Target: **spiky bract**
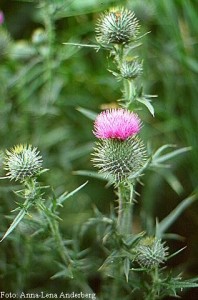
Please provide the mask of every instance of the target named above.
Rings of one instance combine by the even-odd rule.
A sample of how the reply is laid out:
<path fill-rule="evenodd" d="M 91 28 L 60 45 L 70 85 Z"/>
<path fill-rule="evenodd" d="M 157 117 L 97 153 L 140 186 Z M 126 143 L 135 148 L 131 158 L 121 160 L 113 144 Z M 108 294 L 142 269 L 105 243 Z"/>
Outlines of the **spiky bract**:
<path fill-rule="evenodd" d="M 136 135 L 125 140 L 112 139 L 108 139 L 100 140 L 100 142 L 97 142 L 94 150 L 93 156 L 94 158 L 92 159 L 98 169 L 99 167 L 99 172 L 104 174 L 105 177 L 116 182 L 121 182 L 127 180 L 128 176 L 132 176 L 138 172 L 142 168 L 145 163 L 146 157 L 146 152 L 145 147 L 143 143 Z"/>
<path fill-rule="evenodd" d="M 139 31 L 139 24 L 133 12 L 127 9 L 123 8 L 115 8 L 111 10 L 102 14 L 97 23 L 96 30 L 96 36 L 99 43 L 104 44 L 126 44 L 130 42 L 131 40 L 135 39 Z"/>
<path fill-rule="evenodd" d="M 143 63 L 139 63 L 137 60 L 134 60 L 130 61 L 125 61 L 121 64 L 120 71 L 121 76 L 126 79 L 134 79 L 139 76 L 142 72 L 143 71 L 142 64 Z"/>
<path fill-rule="evenodd" d="M 9 150 L 6 151 L 5 162 L 4 161 L 5 167 L 3 168 L 9 172 L 5 175 L 12 180 L 18 181 L 23 181 L 27 178 L 31 177 L 36 176 L 41 169 L 42 165 L 42 158 L 40 155 L 39 151 L 34 146 L 34 148 L 30 145 L 18 145 Z"/>
<path fill-rule="evenodd" d="M 154 237 L 147 237 L 141 241 L 137 248 L 137 261 L 140 265 L 140 266 L 145 268 L 148 269 L 152 269 L 158 266 L 166 261 L 168 253 L 168 247 L 164 245 L 166 244 L 160 240 L 162 239 L 158 239 Z"/>

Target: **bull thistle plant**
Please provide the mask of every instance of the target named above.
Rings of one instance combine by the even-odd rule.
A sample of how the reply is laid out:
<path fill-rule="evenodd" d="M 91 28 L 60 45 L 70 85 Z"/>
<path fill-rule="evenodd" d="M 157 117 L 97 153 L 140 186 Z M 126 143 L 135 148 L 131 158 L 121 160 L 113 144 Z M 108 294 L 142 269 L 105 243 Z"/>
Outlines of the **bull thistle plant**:
<path fill-rule="evenodd" d="M 190 149 L 186 148 L 174 150 L 164 153 L 171 145 L 164 145 L 153 153 L 147 149 L 148 141 L 142 140 L 140 134 L 144 127 L 144 123 L 137 114 L 146 107 L 154 118 L 154 108 L 151 101 L 156 95 L 145 95 L 141 79 L 143 71 L 143 63 L 137 54 L 137 48 L 141 46 L 140 40 L 147 34 L 140 36 L 140 24 L 133 12 L 125 8 L 115 7 L 101 14 L 96 24 L 96 35 L 97 45 L 92 45 L 97 51 L 104 49 L 109 52 L 109 56 L 112 60 L 114 67 L 110 71 L 117 81 L 122 82 L 122 96 L 117 103 L 117 108 L 108 109 L 99 113 L 95 118 L 93 133 L 98 140 L 92 153 L 92 159 L 94 166 L 98 169 L 100 176 L 114 186 L 117 197 L 115 208 L 110 217 L 102 217 L 97 210 L 96 217 L 88 221 L 83 227 L 83 232 L 90 226 L 94 225 L 100 227 L 99 223 L 106 223 L 105 231 L 100 236 L 103 242 L 103 246 L 107 255 L 106 259 L 98 270 L 103 273 L 104 283 L 104 291 L 111 290 L 100 299 L 109 299 L 110 295 L 112 299 L 140 299 L 149 300 L 162 299 L 166 296 L 177 297 L 183 289 L 197 287 L 197 279 L 183 280 L 181 274 L 175 274 L 167 270 L 166 263 L 171 258 L 185 249 L 180 249 L 175 253 L 171 254 L 166 239 L 166 231 L 186 207 L 196 199 L 195 195 L 189 197 L 180 204 L 164 220 L 156 221 L 156 225 L 152 230 L 145 228 L 137 234 L 133 227 L 133 209 L 136 204 L 136 185 L 143 182 L 143 176 L 148 168 L 154 170 L 160 167 L 166 167 L 166 161 Z M 86 116 L 94 116 L 88 111 L 82 110 Z M 112 277 L 112 282 L 108 279 Z M 89 47 L 90 45 L 81 45 Z"/>
<path fill-rule="evenodd" d="M 135 299 L 150 300 L 164 299 L 165 296 L 178 297 L 183 289 L 198 287 L 197 278 L 183 279 L 182 274 L 168 270 L 167 261 L 185 249 L 179 249 L 173 254 L 169 248 L 168 236 L 176 237 L 176 235 L 166 234 L 168 229 L 184 210 L 196 200 L 196 195 L 191 195 L 185 199 L 168 215 L 162 220 L 153 221 L 154 225 L 147 228 L 146 224 L 139 225 L 139 229 L 135 228 L 134 215 L 134 207 L 141 204 L 141 198 L 137 191 L 137 186 L 143 183 L 147 171 L 165 167 L 168 160 L 190 149 L 186 148 L 172 150 L 170 145 L 164 145 L 155 151 L 151 151 L 148 147 L 148 141 L 141 136 L 145 125 L 141 113 L 145 108 L 154 118 L 154 108 L 152 104 L 152 99 L 157 96 L 145 94 L 141 79 L 143 71 L 143 62 L 137 51 L 142 44 L 143 39 L 146 34 L 140 35 L 140 25 L 134 13 L 128 9 L 120 7 L 115 7 L 101 14 L 96 23 L 96 45 L 72 44 L 76 45 L 94 48 L 98 51 L 103 49 L 108 54 L 113 66 L 109 72 L 121 86 L 122 97 L 117 102 L 115 108 L 110 108 L 96 114 L 85 109 L 81 111 L 93 120 L 94 115 L 93 134 L 97 140 L 91 154 L 91 161 L 98 172 L 83 172 L 107 181 L 107 186 L 113 186 L 115 193 L 115 200 L 110 210 L 110 215 L 106 216 L 95 207 L 95 215 L 83 223 L 75 234 L 73 240 L 67 240 L 61 235 L 59 209 L 68 198 L 72 196 L 87 184 L 86 182 L 70 193 L 64 193 L 59 196 L 54 195 L 53 188 L 41 185 L 42 174 L 49 170 L 43 168 L 43 159 L 38 149 L 32 145 L 20 144 L 4 152 L 4 163 L 5 179 L 18 182 L 20 189 L 14 192 L 23 202 L 17 202 L 16 215 L 7 230 L 1 238 L 1 242 L 8 238 L 12 239 L 19 226 L 24 220 L 29 221 L 33 219 L 40 228 L 32 234 L 30 239 L 41 234 L 49 237 L 47 246 L 57 253 L 59 260 L 55 257 L 58 268 L 57 273 L 51 277 L 55 279 L 70 280 L 73 288 L 84 286 L 84 291 L 95 294 L 94 287 L 90 286 L 92 277 L 97 278 L 100 285 L 96 293 L 93 299 L 105 300 L 110 299 L 118 300 L 122 299 L 131 300 Z M 89 228 L 95 228 L 97 233 L 96 240 L 90 245 L 89 249 L 84 249 L 82 240 L 87 236 Z M 0 24 L 4 17 L 0 15 Z M 97 252 L 95 248 L 97 244 Z"/>

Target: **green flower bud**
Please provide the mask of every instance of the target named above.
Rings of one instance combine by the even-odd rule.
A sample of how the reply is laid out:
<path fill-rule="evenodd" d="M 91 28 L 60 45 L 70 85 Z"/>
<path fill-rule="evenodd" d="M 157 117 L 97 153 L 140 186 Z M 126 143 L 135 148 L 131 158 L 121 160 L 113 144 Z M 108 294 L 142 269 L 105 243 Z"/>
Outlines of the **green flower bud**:
<path fill-rule="evenodd" d="M 6 151 L 5 162 L 4 161 L 5 167 L 3 168 L 9 172 L 5 175 L 9 178 L 16 181 L 18 180 L 23 181 L 26 179 L 37 175 L 41 169 L 42 165 L 42 157 L 41 157 L 37 148 L 34 148 L 30 145 L 18 145 L 9 150 Z"/>
<path fill-rule="evenodd" d="M 161 240 L 154 237 L 148 237 L 144 239 L 143 239 L 137 247 L 137 257 L 136 259 L 138 263 L 139 263 L 141 267 L 149 269 L 152 269 L 158 266 L 166 261 L 168 253 L 168 249 L 165 245 Z"/>
<path fill-rule="evenodd" d="M 121 182 L 126 180 L 129 176 L 133 176 L 136 173 L 142 168 L 145 163 L 146 157 L 146 152 L 145 147 L 142 141 L 136 136 L 133 136 L 125 140 L 115 139 L 103 139 L 96 143 L 95 151 L 93 154 L 93 161 L 98 169 L 99 167 L 99 172 L 103 173 L 107 179 L 108 178 L 113 179 L 114 182 Z"/>
<path fill-rule="evenodd" d="M 126 44 L 130 42 L 131 40 L 135 39 L 139 31 L 139 24 L 133 12 L 127 9 L 123 8 L 119 9 L 120 8 L 114 8 L 108 12 L 106 12 L 102 14 L 97 23 L 96 30 L 96 37 L 99 43 L 104 44 Z"/>
<path fill-rule="evenodd" d="M 142 73 L 143 69 L 142 64 L 135 60 L 131 61 L 125 61 L 121 64 L 120 71 L 122 77 L 126 79 L 134 79 L 140 75 Z"/>
<path fill-rule="evenodd" d="M 32 40 L 33 44 L 38 45 L 45 43 L 47 40 L 47 34 L 44 30 L 43 28 L 38 28 L 33 32 L 32 36 Z"/>

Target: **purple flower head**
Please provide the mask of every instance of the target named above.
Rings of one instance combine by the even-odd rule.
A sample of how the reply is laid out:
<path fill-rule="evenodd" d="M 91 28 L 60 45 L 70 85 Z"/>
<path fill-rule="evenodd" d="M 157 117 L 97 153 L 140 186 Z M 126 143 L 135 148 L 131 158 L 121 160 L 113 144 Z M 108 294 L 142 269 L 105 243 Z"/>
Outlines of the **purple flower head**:
<path fill-rule="evenodd" d="M 136 134 L 140 131 L 141 126 L 141 122 L 137 114 L 133 113 L 128 110 L 122 109 L 110 109 L 112 110 L 108 110 L 104 111 L 98 115 L 95 121 L 94 126 L 94 130 L 93 132 L 96 137 L 102 139 L 116 139 L 125 140 L 130 137 Z"/>
<path fill-rule="evenodd" d="M 0 26 L 4 21 L 4 15 L 2 11 L 0 11 Z"/>

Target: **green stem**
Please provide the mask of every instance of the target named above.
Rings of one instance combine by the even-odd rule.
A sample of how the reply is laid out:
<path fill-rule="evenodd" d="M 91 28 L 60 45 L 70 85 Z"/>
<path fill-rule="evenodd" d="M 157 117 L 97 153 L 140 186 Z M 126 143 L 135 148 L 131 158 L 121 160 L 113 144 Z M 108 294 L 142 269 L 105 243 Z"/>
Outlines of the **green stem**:
<path fill-rule="evenodd" d="M 121 66 L 123 61 L 124 53 L 124 48 L 122 44 L 118 45 L 116 45 L 114 46 L 115 54 L 115 60 L 117 64 L 119 70 Z"/>
<path fill-rule="evenodd" d="M 160 294 L 159 296 L 160 290 L 160 282 L 158 268 L 157 266 L 152 272 L 151 275 L 152 280 L 152 284 L 149 290 L 148 289 L 146 295 L 145 300 L 156 300 L 160 299 Z"/>
<path fill-rule="evenodd" d="M 72 263 L 72 261 L 65 247 L 59 230 L 59 226 L 57 221 L 53 218 L 50 218 L 49 216 L 47 217 L 52 233 L 54 238 L 56 242 L 58 251 L 62 259 L 67 266 L 70 267 Z"/>
<path fill-rule="evenodd" d="M 133 80 L 130 80 L 124 79 L 123 82 L 124 89 L 123 94 L 124 94 L 124 98 L 127 104 L 127 109 L 131 104 L 131 103 L 135 101 L 136 99 L 136 88 Z"/>
<path fill-rule="evenodd" d="M 45 1 L 43 11 L 44 9 L 44 20 L 45 28 L 47 33 L 48 41 L 48 50 L 46 58 L 46 73 L 45 73 L 47 85 L 46 83 L 46 87 L 48 96 L 48 100 L 46 103 L 46 108 L 48 103 L 49 102 L 53 100 L 51 97 L 52 93 L 51 93 L 53 78 L 53 72 L 54 54 L 54 50 L 55 30 L 55 26 L 54 22 L 53 11 L 51 11 L 51 8 L 48 2 L 49 1 Z"/>
<path fill-rule="evenodd" d="M 58 252 L 62 260 L 71 272 L 71 270 L 72 260 L 69 255 L 65 246 L 64 245 L 59 229 L 59 225 L 57 221 L 53 215 L 51 213 L 41 202 L 42 201 L 38 201 L 37 204 L 37 208 L 43 212 L 49 224 L 52 234 L 53 237 L 56 243 Z"/>
<path fill-rule="evenodd" d="M 130 197 L 129 194 L 129 186 L 126 186 L 122 183 L 120 183 L 118 187 L 118 200 L 119 204 L 118 211 L 118 229 L 121 234 L 130 234 L 132 230 L 132 208 L 133 204 L 132 203 L 133 191 L 133 187 L 131 184 L 130 189 Z"/>

